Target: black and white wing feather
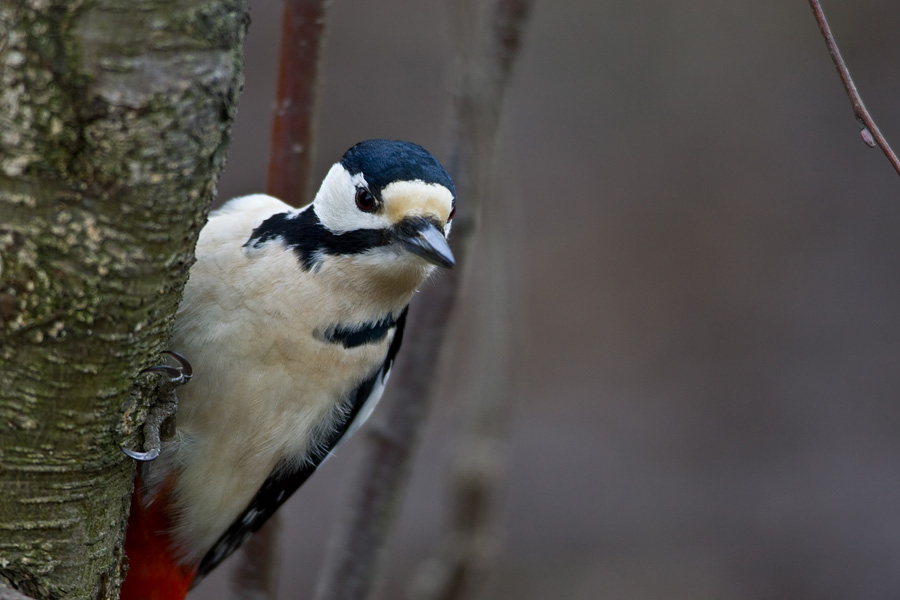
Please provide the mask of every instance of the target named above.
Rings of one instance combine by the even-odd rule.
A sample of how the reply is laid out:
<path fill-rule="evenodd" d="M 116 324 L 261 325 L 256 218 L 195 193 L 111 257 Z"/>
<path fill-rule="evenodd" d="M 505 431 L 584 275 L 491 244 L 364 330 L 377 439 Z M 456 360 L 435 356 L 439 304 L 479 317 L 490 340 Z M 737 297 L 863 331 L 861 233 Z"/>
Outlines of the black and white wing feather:
<path fill-rule="evenodd" d="M 397 320 L 395 333 L 383 365 L 361 384 L 350 396 L 349 410 L 345 413 L 346 417 L 301 465 L 278 464 L 249 505 L 206 554 L 200 563 L 191 587 L 196 586 L 208 573 L 229 556 L 271 517 L 282 504 L 305 482 L 339 444 L 357 430 L 371 413 L 381 394 L 401 344 L 408 308 L 405 308 Z"/>

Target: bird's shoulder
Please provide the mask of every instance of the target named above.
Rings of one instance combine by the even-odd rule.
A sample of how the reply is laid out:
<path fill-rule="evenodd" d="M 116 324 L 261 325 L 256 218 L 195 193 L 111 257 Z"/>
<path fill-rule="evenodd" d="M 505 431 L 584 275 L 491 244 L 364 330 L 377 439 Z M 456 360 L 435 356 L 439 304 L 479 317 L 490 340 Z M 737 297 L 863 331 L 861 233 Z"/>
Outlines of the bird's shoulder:
<path fill-rule="evenodd" d="M 275 197 L 265 194 L 252 194 L 231 199 L 210 214 L 210 220 L 227 218 L 236 216 L 242 219 L 255 218 L 262 220 L 274 214 L 292 210 L 291 206 Z"/>
<path fill-rule="evenodd" d="M 260 224 L 279 214 L 292 214 L 298 211 L 275 197 L 262 194 L 255 194 L 232 199 L 210 214 L 208 221 L 201 231 L 198 243 L 198 253 L 215 251 L 220 248 L 239 250 Z"/>

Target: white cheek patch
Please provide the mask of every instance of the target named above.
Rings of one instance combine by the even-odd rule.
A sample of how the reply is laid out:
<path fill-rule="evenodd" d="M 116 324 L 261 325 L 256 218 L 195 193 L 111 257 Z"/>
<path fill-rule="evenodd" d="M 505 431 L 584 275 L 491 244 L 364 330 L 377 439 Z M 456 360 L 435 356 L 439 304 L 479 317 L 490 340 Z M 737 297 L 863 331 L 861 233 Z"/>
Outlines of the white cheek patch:
<path fill-rule="evenodd" d="M 453 204 L 453 196 L 449 189 L 437 183 L 429 183 L 419 180 L 411 181 L 396 181 L 389 184 L 382 190 L 382 196 L 384 203 L 384 212 L 389 220 L 393 223 L 399 222 L 404 218 L 412 216 L 434 217 L 438 219 L 442 225 L 447 223 Z"/>
<path fill-rule="evenodd" d="M 368 187 L 362 173 L 351 175 L 339 162 L 331 167 L 314 199 L 315 211 L 323 225 L 332 232 L 338 234 L 359 229 L 380 229 L 389 227 L 391 224 L 381 212 L 373 213 L 367 213 L 360 210 L 356 207 L 355 196 L 357 187 Z"/>

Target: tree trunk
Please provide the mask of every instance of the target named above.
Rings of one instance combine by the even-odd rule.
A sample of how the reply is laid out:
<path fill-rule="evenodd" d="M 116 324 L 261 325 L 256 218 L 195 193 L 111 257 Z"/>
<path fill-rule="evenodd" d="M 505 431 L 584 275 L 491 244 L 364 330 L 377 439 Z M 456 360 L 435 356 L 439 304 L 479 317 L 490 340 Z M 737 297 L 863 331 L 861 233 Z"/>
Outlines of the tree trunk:
<path fill-rule="evenodd" d="M 160 360 L 193 255 L 195 240 L 207 214 L 223 162 L 242 77 L 241 47 L 247 23 L 246 0 L 0 0 L 0 578 L 33 598 L 116 598 L 123 575 L 123 534 L 134 467 L 119 446 L 140 447 L 139 428 L 153 394 L 153 377 L 135 378 L 141 369 Z"/>

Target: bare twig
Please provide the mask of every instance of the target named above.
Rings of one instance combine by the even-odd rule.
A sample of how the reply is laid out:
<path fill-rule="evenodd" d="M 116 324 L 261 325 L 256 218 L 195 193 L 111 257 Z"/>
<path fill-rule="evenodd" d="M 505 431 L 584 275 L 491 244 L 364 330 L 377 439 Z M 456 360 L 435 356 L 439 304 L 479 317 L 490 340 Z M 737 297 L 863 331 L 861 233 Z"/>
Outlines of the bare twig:
<path fill-rule="evenodd" d="M 851 102 L 854 114 L 861 126 L 861 135 L 864 142 L 871 147 L 879 146 L 896 171 L 900 175 L 900 161 L 877 126 L 864 104 L 840 52 L 826 19 L 819 0 L 808 0 L 819 26 L 834 64 L 849 98 Z"/>
<path fill-rule="evenodd" d="M 441 279 L 440 285 L 427 288 L 418 295 L 409 317 L 404 348 L 393 370 L 390 397 L 376 415 L 377 421 L 369 426 L 364 458 L 353 481 L 346 506 L 330 542 L 314 597 L 318 600 L 360 600 L 371 597 L 385 542 L 394 520 L 398 504 L 407 480 L 411 461 L 430 403 L 432 387 L 436 377 L 440 353 L 459 284 L 459 274 L 455 273 Z M 464 259 L 462 222 L 454 225 L 455 238 L 454 251 L 458 268 Z"/>
<path fill-rule="evenodd" d="M 524 331 L 519 272 L 516 260 L 522 242 L 518 203 L 512 201 L 509 194 L 485 190 L 493 200 L 485 204 L 476 242 L 479 252 L 479 269 L 467 286 L 471 305 L 466 308 L 466 330 L 477 333 L 478 343 L 466 351 L 465 364 L 454 366 L 453 371 L 467 374 L 459 399 L 464 418 L 450 467 L 444 504 L 444 527 L 434 556 L 424 560 L 411 580 L 408 597 L 414 600 L 458 600 L 475 596 L 484 585 L 496 561 L 502 538 L 499 507 L 504 486 L 507 457 L 506 438 L 513 396 L 517 392 L 513 370 L 524 341 L 520 332 Z"/>
<path fill-rule="evenodd" d="M 515 210 L 499 191 L 495 166 L 500 112 L 509 76 L 520 46 L 522 32 L 532 4 L 531 0 L 497 0 L 484 6 L 466 7 L 455 1 L 448 2 L 448 10 L 458 12 L 454 19 L 459 47 L 457 107 L 457 159 L 460 170 L 468 174 L 460 183 L 466 194 L 479 198 L 483 221 L 479 237 L 481 283 L 475 309 L 470 311 L 480 342 L 473 352 L 474 360 L 469 370 L 471 384 L 463 392 L 464 427 L 451 467 L 445 511 L 445 525 L 437 555 L 424 562 L 410 585 L 409 596 L 416 600 L 459 600 L 477 594 L 493 565 L 500 542 L 498 506 L 506 455 L 502 440 L 509 414 L 515 323 L 519 315 L 509 300 L 515 283 L 514 249 Z M 482 31 L 479 39 L 466 40 L 466 30 Z M 479 28 L 466 23 L 474 17 L 485 24 Z"/>
<path fill-rule="evenodd" d="M 315 116 L 317 108 L 322 54 L 325 36 L 326 14 L 330 0 L 285 0 L 275 114 L 273 123 L 268 178 L 268 193 L 294 206 L 301 206 L 308 202 L 312 192 L 311 175 L 315 135 Z"/>
<path fill-rule="evenodd" d="M 371 597 L 385 542 L 395 517 L 424 421 L 431 404 L 441 350 L 459 288 L 460 268 L 467 264 L 472 231 L 493 177 L 501 105 L 518 44 L 518 37 L 532 0 L 470 0 L 450 3 L 460 55 L 454 109 L 454 129 L 450 167 L 460 200 L 459 214 L 453 228 L 457 268 L 453 274 L 419 294 L 411 311 L 407 340 L 396 365 L 391 388 L 392 401 L 381 410 L 376 424 L 367 440 L 368 445 L 345 512 L 331 543 L 315 595 L 316 600 L 358 600 Z"/>
<path fill-rule="evenodd" d="M 286 0 L 284 6 L 276 101 L 272 131 L 267 188 L 268 193 L 294 206 L 303 206 L 311 200 L 312 190 L 311 176 L 315 135 L 315 118 L 318 101 L 322 52 L 325 36 L 326 15 L 330 0 Z M 231 595 L 234 600 L 274 600 L 277 596 L 280 555 L 281 514 L 277 513 L 240 548 L 240 558 L 231 578 Z"/>

